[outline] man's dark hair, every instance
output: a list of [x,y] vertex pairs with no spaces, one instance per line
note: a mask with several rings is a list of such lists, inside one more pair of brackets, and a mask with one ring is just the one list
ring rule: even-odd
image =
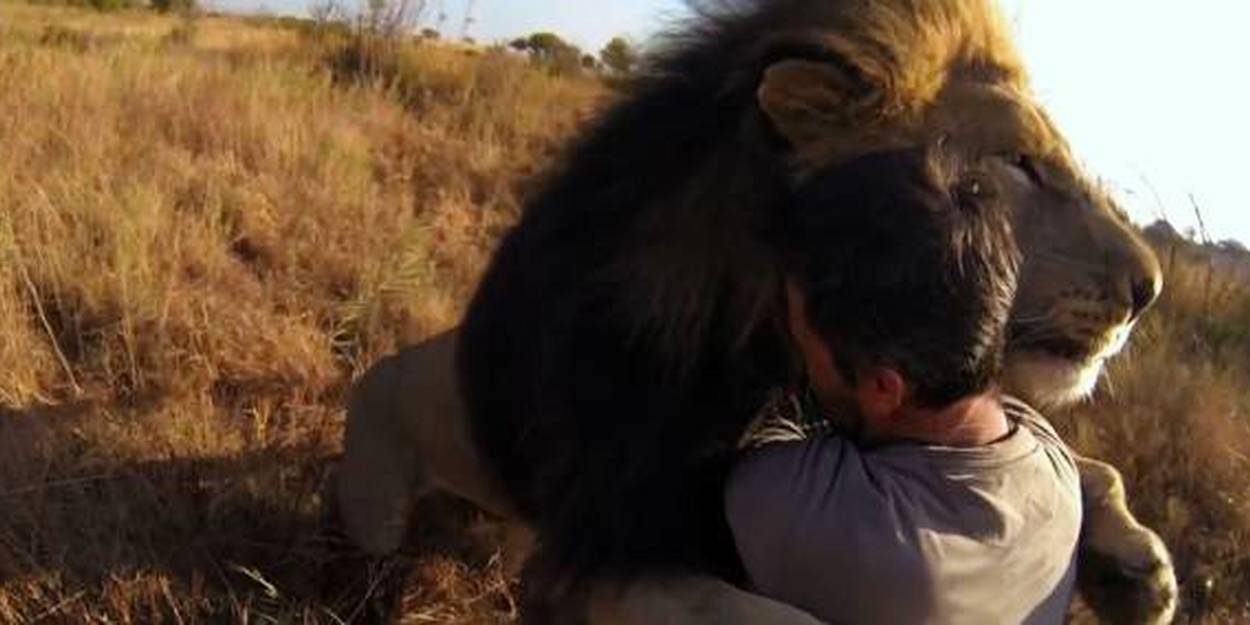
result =
[[938,408],[991,387],[1000,373],[1007,324],[1017,283],[1018,253],[1010,228],[1009,209],[979,165],[933,149],[871,154],[836,167],[805,182],[788,209],[787,223],[801,243],[791,272],[805,298],[809,322],[828,343],[841,371],[852,374],[858,366],[889,366],[898,370],[913,388],[918,404]]

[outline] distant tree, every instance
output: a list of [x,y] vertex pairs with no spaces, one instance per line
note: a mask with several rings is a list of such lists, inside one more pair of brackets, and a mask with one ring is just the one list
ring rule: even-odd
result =
[[592,54],[583,54],[581,58],[581,64],[584,69],[593,71],[599,69],[600,63]]
[[437,40],[441,38],[441,33],[436,29],[427,27],[422,29],[420,34],[423,39],[430,40]]
[[599,54],[602,64],[618,75],[626,75],[631,73],[637,64],[639,56],[633,45],[621,37],[615,37],[606,44]]
[[[120,10],[131,8],[135,6],[131,0],[86,0],[85,4],[94,9],[105,12]],[[73,5],[78,3],[69,3]]]
[[1246,246],[1237,240],[1227,239],[1219,243],[1218,246],[1221,250],[1241,254],[1245,254],[1250,253]]
[[530,35],[526,40],[527,48],[530,53],[544,60],[551,60],[571,46],[556,34],[549,32],[539,32]]
[[195,12],[197,8],[197,4],[196,0],[150,0],[152,8],[163,13],[191,13]]
[[545,66],[555,73],[563,75],[576,74],[580,72],[583,67],[583,53],[578,47],[567,42],[557,35],[550,32],[538,32],[523,38],[513,40],[509,45],[514,49],[526,52],[535,62]]

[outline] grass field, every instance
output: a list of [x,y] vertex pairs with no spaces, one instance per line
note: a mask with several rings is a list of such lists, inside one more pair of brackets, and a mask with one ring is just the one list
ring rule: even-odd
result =
[[[262,22],[34,6],[0,0],[0,606],[0,623],[337,623],[359,613],[365,589],[336,583],[326,572],[340,568],[319,529],[320,485],[341,438],[343,392],[355,375],[381,354],[454,324],[495,241],[515,216],[527,188],[570,134],[610,96],[593,80],[555,77],[509,55],[426,45],[390,51],[385,68],[362,78],[336,44]],[[1187,623],[1244,623],[1250,618],[1250,295],[1186,249],[1165,252],[1169,288],[1094,403],[1055,417],[1076,445],[1123,467],[1136,510],[1173,546],[1185,587]],[[402,559],[414,567],[404,582],[405,623],[507,623],[513,615],[510,588],[492,553],[492,525],[471,511],[443,506]]]

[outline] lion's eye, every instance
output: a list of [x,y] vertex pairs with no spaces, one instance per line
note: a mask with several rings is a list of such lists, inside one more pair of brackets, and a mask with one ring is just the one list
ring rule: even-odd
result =
[[968,176],[959,181],[954,189],[954,198],[960,208],[967,209],[977,208],[989,195],[989,190],[985,182],[977,176]]
[[1040,174],[1034,159],[1027,155],[1020,153],[1011,153],[1004,156],[1005,159],[1010,166],[1022,174],[1030,182],[1034,184],[1041,184],[1041,179]]

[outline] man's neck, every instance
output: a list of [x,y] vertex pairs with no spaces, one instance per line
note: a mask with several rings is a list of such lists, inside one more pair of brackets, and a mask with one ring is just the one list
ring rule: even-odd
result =
[[938,410],[906,409],[895,415],[879,422],[866,424],[866,437],[876,441],[906,440],[927,444],[954,447],[976,447],[990,444],[1007,436],[1011,431],[998,394],[986,393],[962,400]]

